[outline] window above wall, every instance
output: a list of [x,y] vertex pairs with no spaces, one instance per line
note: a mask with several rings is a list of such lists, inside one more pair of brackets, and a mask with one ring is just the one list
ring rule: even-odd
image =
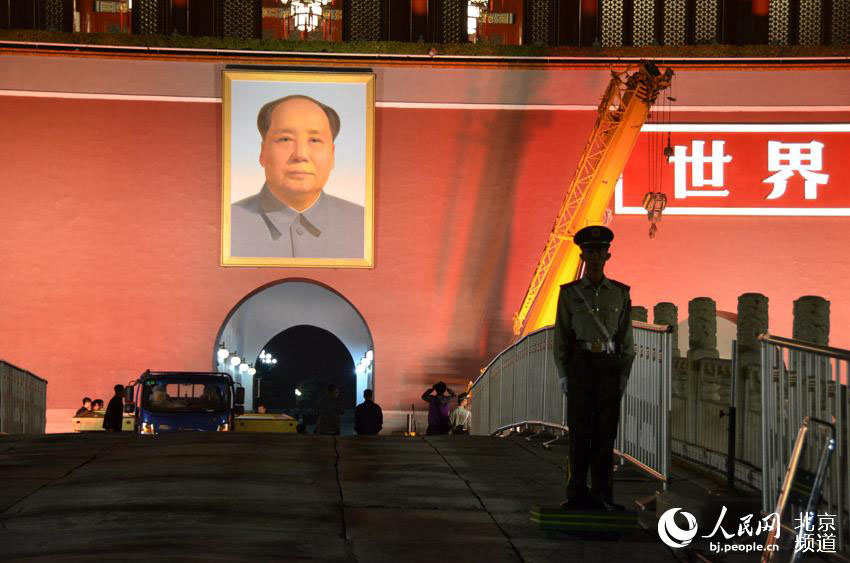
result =
[[[543,48],[580,47],[595,49],[640,48],[643,56],[689,56],[696,51],[677,51],[688,46],[700,46],[698,53],[714,56],[731,56],[721,45],[808,46],[850,44],[850,19],[846,16],[850,0],[835,0],[803,6],[799,0],[707,0],[437,0],[20,0],[0,3],[0,29],[143,36],[142,43],[118,39],[81,40],[65,38],[66,42],[169,45],[186,36],[225,39],[224,48],[236,48],[234,41],[248,41],[239,48],[271,50],[326,50],[339,52],[428,53],[435,44],[437,53],[551,55],[557,53]],[[354,48],[324,44],[358,43]],[[499,48],[529,46],[520,52]],[[425,44],[407,47],[386,42]],[[750,55],[772,54],[756,49]]]
[[271,39],[316,40],[331,41],[342,41],[342,0],[262,0],[262,39]]
[[523,26],[524,0],[467,0],[467,30],[469,41],[475,43],[481,42],[494,44],[519,45],[523,43]]

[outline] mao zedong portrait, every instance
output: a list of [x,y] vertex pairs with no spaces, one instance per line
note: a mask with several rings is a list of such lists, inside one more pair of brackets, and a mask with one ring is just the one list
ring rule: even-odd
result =
[[334,109],[304,95],[291,95],[266,103],[258,113],[257,124],[262,140],[259,161],[265,172],[265,183],[258,193],[231,204],[231,252],[233,256],[314,258],[361,258],[364,254],[364,207],[323,192],[334,166],[335,142],[341,125],[339,116]]

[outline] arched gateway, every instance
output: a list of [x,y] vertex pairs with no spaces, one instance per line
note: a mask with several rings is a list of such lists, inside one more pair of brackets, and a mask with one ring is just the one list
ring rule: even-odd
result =
[[[316,382],[333,382],[349,390],[344,398],[349,399],[353,390],[355,399],[361,398],[363,389],[373,386],[373,342],[370,330],[360,312],[338,292],[320,283],[304,279],[288,279],[261,287],[249,294],[233,307],[225,319],[217,335],[212,352],[212,363],[215,370],[219,367],[217,353],[222,343],[229,350],[257,366],[261,376],[263,371],[259,356],[266,346],[279,346],[289,340],[291,335],[300,335],[300,346],[288,348],[298,355],[297,361],[293,356],[276,358],[282,367],[297,366],[298,373],[291,374],[293,389],[306,377]],[[243,373],[236,376],[246,389],[246,409],[253,410],[259,389],[255,389],[256,378]],[[324,353],[335,353],[340,356],[340,362],[334,362],[336,374],[322,373],[328,366],[327,357],[320,357]],[[339,369],[349,363],[350,369],[343,369],[351,381],[340,380]],[[370,369],[355,368],[368,355]],[[308,366],[311,353],[316,357],[315,370],[311,371]],[[344,347],[325,346],[329,339],[338,340]],[[275,388],[289,388],[279,380],[273,383]],[[273,385],[270,379],[265,394],[267,397]],[[285,355],[286,346],[277,348]]]

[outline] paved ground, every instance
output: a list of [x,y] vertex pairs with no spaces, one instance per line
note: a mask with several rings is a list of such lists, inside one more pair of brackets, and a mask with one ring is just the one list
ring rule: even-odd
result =
[[[558,504],[565,488],[565,446],[547,450],[522,438],[456,437],[408,438],[391,436],[338,438],[303,435],[236,434],[179,434],[150,437],[107,434],[74,434],[0,438],[0,558],[144,560],[365,561],[500,561],[666,562],[682,558],[658,541],[654,529],[625,541],[589,541],[561,534],[549,538],[528,519],[531,507]],[[628,469],[617,473],[617,501],[632,505],[635,498],[653,494],[659,485]]]

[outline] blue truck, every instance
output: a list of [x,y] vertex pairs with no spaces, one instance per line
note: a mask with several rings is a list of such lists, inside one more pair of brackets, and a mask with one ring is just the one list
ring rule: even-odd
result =
[[236,384],[229,374],[214,372],[155,372],[148,370],[125,387],[125,412],[134,414],[134,429],[137,434],[156,434],[185,431],[226,432],[235,430],[234,417],[244,413],[244,388]]

